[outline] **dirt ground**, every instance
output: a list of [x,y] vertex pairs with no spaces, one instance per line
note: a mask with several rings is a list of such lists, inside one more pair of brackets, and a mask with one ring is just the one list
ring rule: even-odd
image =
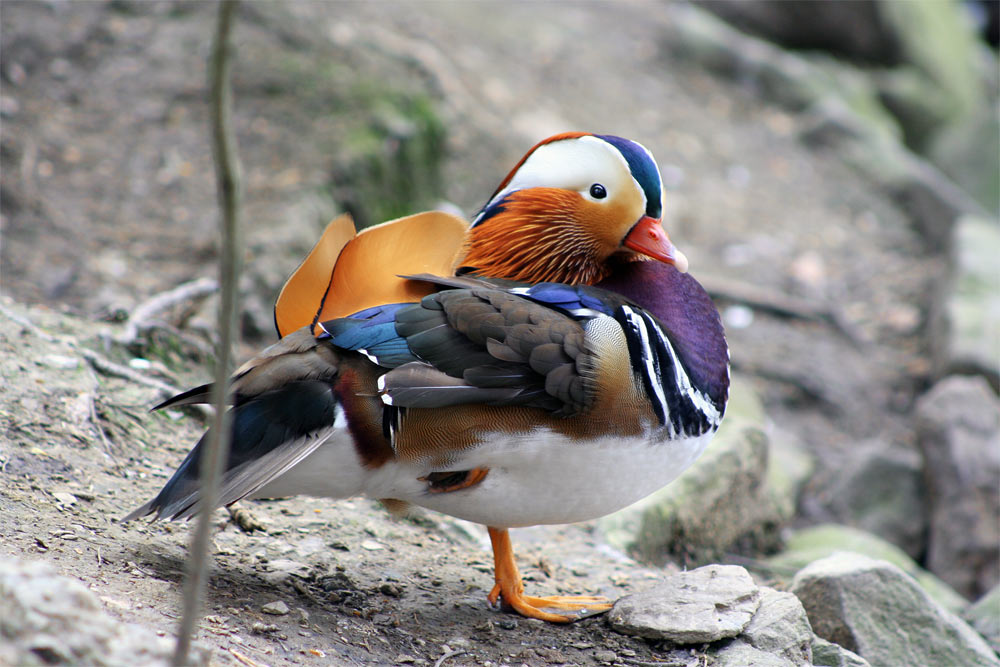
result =
[[[447,140],[443,196],[471,214],[531,143],[558,130],[582,129],[619,134],[643,142],[660,161],[668,188],[666,228],[704,282],[735,281],[765,292],[809,299],[850,326],[751,312],[722,299],[735,368],[760,391],[774,425],[801,438],[820,459],[817,486],[860,439],[912,443],[908,410],[932,369],[929,351],[947,261],[926,247],[900,211],[835,157],[798,142],[802,119],[760,101],[753,89],[711,77],[664,49],[668,6],[625,2],[609,4],[300,3],[273,14],[256,6],[243,12],[236,32],[235,103],[246,180],[249,289],[266,305],[332,210],[323,191],[338,163],[332,151],[349,140],[350,95],[382,86],[429,91],[443,116]],[[143,300],[194,277],[214,275],[215,199],[206,125],[205,65],[212,23],[211,6],[198,3],[2,3],[3,48],[2,216],[2,368],[0,472],[0,553],[45,560],[90,585],[113,615],[168,635],[175,631],[188,531],[187,525],[120,525],[117,520],[156,492],[199,435],[201,423],[184,413],[144,414],[162,395],[152,388],[94,372],[79,356],[89,346],[127,364],[129,352],[107,342],[122,330],[118,320]],[[300,498],[247,504],[266,530],[246,533],[219,511],[207,612],[200,635],[218,664],[605,664],[700,664],[699,654],[617,635],[597,617],[560,629],[490,610],[484,601],[493,569],[484,530],[442,516],[396,521],[369,500],[331,502]],[[540,593],[602,593],[612,598],[646,587],[659,573],[612,550],[586,525],[513,532],[527,586]],[[166,367],[156,362],[141,372],[182,386],[207,380],[207,366]],[[328,94],[310,87],[309,68],[329,67],[340,88]],[[826,518],[822,500],[806,504],[802,521]],[[277,599],[287,604],[289,613],[271,616],[261,609]]]

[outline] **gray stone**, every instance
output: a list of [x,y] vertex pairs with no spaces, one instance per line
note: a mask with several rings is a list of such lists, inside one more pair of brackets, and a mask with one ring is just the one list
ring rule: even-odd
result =
[[[0,664],[16,665],[82,664],[99,666],[134,665],[169,665],[174,643],[170,639],[157,637],[152,630],[118,621],[105,612],[97,597],[80,581],[57,574],[49,565],[39,561],[27,562],[0,559]],[[208,665],[208,653],[198,648],[189,655],[190,664]]]
[[994,650],[1000,653],[1000,585],[998,585],[968,608],[962,612],[961,616],[978,632],[988,641]]
[[946,583],[922,568],[901,549],[875,535],[851,527],[834,524],[823,524],[795,532],[787,540],[785,550],[765,561],[769,571],[779,574],[786,573],[789,577],[810,563],[827,557],[837,552],[852,552],[892,563],[914,578],[921,587],[939,604],[955,614],[967,606],[967,601]]
[[824,487],[819,495],[830,499],[829,506],[838,520],[874,534],[900,547],[912,558],[918,558],[925,552],[927,527],[922,458],[914,449],[895,446],[879,440],[862,442],[851,448],[848,457]]
[[817,667],[870,667],[870,663],[856,654],[836,644],[815,636],[812,643],[812,655],[813,665]]
[[754,648],[785,660],[790,665],[807,667],[812,664],[811,645],[813,634],[804,606],[795,595],[766,587],[760,587],[760,604],[756,612],[741,634],[741,638]]
[[961,593],[971,597],[978,597],[997,584],[1000,577],[1000,471],[1000,401],[983,378],[955,376],[941,381],[919,400],[916,408],[919,444],[924,455],[930,506],[930,529],[926,566]]
[[623,633],[653,639],[663,639],[680,644],[697,644],[708,643],[739,635],[750,622],[760,603],[759,590],[746,570],[739,566],[710,565],[671,575],[662,583],[652,589],[619,599],[609,613],[608,620],[613,629]]
[[699,4],[742,30],[756,34],[776,43],[795,49],[821,50],[845,56],[851,59],[884,65],[895,65],[902,56],[902,45],[897,35],[879,19],[878,3],[873,0],[861,0],[845,3],[795,3],[764,0],[744,0],[737,2],[718,0],[707,0]]
[[[934,166],[914,154],[900,143],[900,125],[882,103],[886,90],[879,91],[863,72],[827,57],[809,57],[785,51],[765,41],[743,34],[698,7],[683,5],[671,8],[668,47],[704,67],[757,87],[763,96],[795,111],[807,111],[812,120],[803,133],[803,141],[833,150],[847,163],[895,199],[924,238],[929,252],[947,252],[955,219],[965,214],[985,214],[981,205]],[[917,111],[921,119],[932,117],[960,125],[983,103],[971,57],[975,51],[974,40],[962,41],[969,30],[961,25],[960,11],[952,3],[918,0],[914,2],[877,3],[878,13],[894,22],[904,55],[923,80],[932,81],[938,94],[916,99],[931,100],[934,108]],[[903,33],[898,26],[913,24],[923,27]],[[957,47],[947,55],[941,51],[941,42]],[[915,137],[907,136],[908,142],[917,142]]]
[[952,122],[937,132],[929,149],[929,154],[934,161],[961,186],[968,191],[989,211],[995,212],[1000,210],[1000,163],[997,159],[995,148],[1000,142],[1000,128],[997,123],[995,106],[983,104],[962,122]]
[[761,650],[738,638],[729,642],[724,646],[709,653],[713,658],[712,667],[797,667],[801,665],[810,665],[810,663],[795,662],[785,657]]
[[772,500],[777,516],[790,517],[794,515],[798,504],[801,490],[813,477],[816,467],[816,460],[801,439],[790,431],[772,425],[768,430],[770,450],[766,479],[767,492]]
[[[995,391],[1000,391],[1000,369],[997,362],[1000,357],[1000,290],[996,289],[1000,281],[1000,270],[996,258],[1000,256],[1000,227],[995,220],[976,216],[964,216],[956,225],[955,245],[956,271],[954,282],[948,295],[947,314],[951,325],[948,335],[950,369],[957,374],[978,374],[986,377]],[[982,144],[990,143],[979,138]]]
[[[979,197],[991,210],[995,210],[997,163],[995,110],[984,101],[984,67],[990,60],[979,55],[977,40],[957,3],[926,0],[888,3],[866,0],[844,3],[804,3],[746,0],[739,2],[710,0],[698,3],[739,28],[791,48],[809,50],[800,57],[813,67],[796,69],[780,63],[792,54],[771,54],[767,64],[750,63],[758,76],[769,67],[780,71],[788,81],[782,81],[781,89],[810,92],[801,79],[818,79],[817,70],[827,69],[830,64],[856,71],[867,81],[877,79],[879,87],[877,95],[847,85],[816,86],[816,93],[837,95],[848,104],[863,99],[863,106],[887,106],[904,130],[907,145],[924,154],[929,153],[970,191],[987,195]],[[820,51],[849,56],[849,60],[890,65],[874,74],[827,58]],[[956,146],[950,155],[939,147],[943,139]],[[733,39],[731,48],[736,54],[748,50]],[[737,72],[746,77],[747,62]],[[834,77],[832,83],[841,85],[843,77]],[[969,162],[977,172],[970,174]]]
[[851,167],[886,192],[909,218],[915,230],[919,233],[928,252],[947,254],[951,249],[955,221],[964,215],[985,215],[982,206],[933,165],[902,146],[896,138],[873,126],[843,100],[831,97],[817,102],[804,117],[808,121],[801,133],[802,140],[807,144],[835,151]]
[[616,661],[618,657],[614,651],[604,649],[595,652],[594,657],[597,661],[610,664]]
[[286,615],[290,612],[288,605],[284,602],[280,600],[267,603],[261,607],[261,612],[272,615]]
[[936,603],[904,572],[888,562],[875,560],[858,554],[838,553],[809,565],[797,574],[791,590],[803,603],[814,631],[818,636],[857,653],[871,663],[879,665],[933,665],[937,667],[998,666],[1000,661],[984,640],[962,620]]

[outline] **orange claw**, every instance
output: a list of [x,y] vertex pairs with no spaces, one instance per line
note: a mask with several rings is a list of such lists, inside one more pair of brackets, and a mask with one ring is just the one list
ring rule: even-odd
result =
[[[612,606],[607,598],[591,596],[563,596],[541,597],[525,596],[522,580],[515,562],[508,530],[489,527],[488,531],[493,546],[495,565],[495,585],[486,598],[495,606],[500,599],[504,607],[512,609],[523,616],[556,623],[566,623],[609,610]],[[551,613],[542,609],[556,609],[574,613],[569,614]]]

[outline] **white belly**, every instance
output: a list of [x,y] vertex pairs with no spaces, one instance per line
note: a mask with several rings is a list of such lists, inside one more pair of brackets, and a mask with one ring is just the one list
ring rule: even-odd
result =
[[542,431],[535,437],[499,436],[471,452],[450,469],[461,470],[476,467],[489,468],[489,473],[483,481],[468,489],[445,493],[428,493],[425,485],[412,495],[401,498],[418,505],[467,520],[496,527],[511,527],[583,521],[603,516],[634,503],[672,481],[693,463],[710,441],[712,434],[684,440],[657,442],[641,439],[608,437],[583,443]]
[[376,469],[368,469],[359,463],[349,434],[341,429],[299,464],[255,493],[254,497],[271,497],[301,494],[336,498],[360,495],[401,500],[470,521],[496,527],[513,527],[583,521],[600,517],[630,505],[671,482],[694,462],[711,440],[713,432],[694,438],[660,442],[646,438],[608,437],[581,442],[542,429],[530,435],[511,436],[506,434],[484,439],[485,443],[462,454],[447,470],[490,469],[486,479],[471,487],[453,492],[431,493],[427,483],[419,479],[436,470],[419,464],[391,461]]

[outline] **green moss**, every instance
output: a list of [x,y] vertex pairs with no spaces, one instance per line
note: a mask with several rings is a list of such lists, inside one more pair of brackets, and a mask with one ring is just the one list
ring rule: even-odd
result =
[[366,68],[337,61],[338,56],[313,50],[291,51],[285,48],[245,49],[236,65],[236,97],[246,106],[253,97],[265,97],[268,112],[281,113],[284,125],[310,127],[315,145],[329,160],[328,191],[340,208],[352,214],[359,228],[424,210],[434,205],[442,196],[441,164],[444,156],[445,127],[429,94],[412,78],[391,79],[366,73]]
[[890,562],[914,578],[926,592],[940,604],[951,611],[958,611],[968,603],[947,584],[923,569],[898,547],[872,534],[846,526],[833,524],[824,524],[796,532],[787,541],[786,550],[766,560],[767,568],[780,575],[790,575],[812,562],[842,551],[858,553],[873,558]]
[[956,116],[964,115],[972,110],[981,99],[981,94],[976,63],[976,39],[971,24],[964,16],[959,2],[952,0],[912,0],[905,2],[885,2],[878,5],[883,15],[894,27],[901,40],[908,60],[921,69],[947,93]]
[[444,156],[445,130],[431,100],[423,95],[408,96],[396,93],[373,100],[367,122],[351,131],[346,145],[348,157],[333,174],[331,188],[335,200],[354,217],[359,228],[411,214],[432,207],[442,194],[441,164]]

